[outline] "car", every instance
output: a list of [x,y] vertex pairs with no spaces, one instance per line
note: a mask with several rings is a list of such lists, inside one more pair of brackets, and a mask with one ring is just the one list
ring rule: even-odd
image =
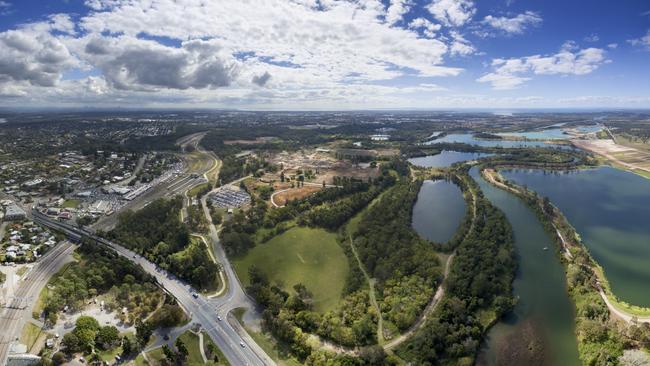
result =
[[192,295],[194,298],[198,298],[198,294],[196,293],[192,293]]
[[219,315],[217,315],[218,322],[219,321],[223,320],[221,319],[223,318]]
[[246,346],[244,342],[242,341],[244,340],[240,341],[240,346],[243,348],[247,347]]

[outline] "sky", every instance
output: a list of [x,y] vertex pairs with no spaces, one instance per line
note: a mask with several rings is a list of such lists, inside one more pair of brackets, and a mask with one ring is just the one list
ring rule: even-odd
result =
[[0,108],[222,108],[268,110],[426,109],[489,108],[650,108],[650,3],[646,0],[528,0],[89,0],[0,0]]

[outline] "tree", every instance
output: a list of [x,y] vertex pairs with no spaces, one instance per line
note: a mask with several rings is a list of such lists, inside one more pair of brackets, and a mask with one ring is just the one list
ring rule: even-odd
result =
[[98,332],[95,341],[98,346],[104,350],[111,349],[116,345],[119,340],[119,333],[118,329],[114,326],[103,326]]
[[70,333],[65,334],[62,340],[62,344],[63,348],[67,354],[71,354],[79,351],[80,349],[80,342],[78,338],[74,332],[70,332]]
[[175,343],[175,346],[177,350],[177,354],[178,358],[180,361],[184,361],[187,357],[189,353],[183,341],[179,338],[178,337]]
[[76,324],[76,329],[88,329],[94,332],[98,331],[100,327],[99,322],[94,318],[90,316],[80,316],[77,320],[75,326]]
[[77,336],[79,348],[83,350],[89,351],[93,349],[95,345],[96,332],[89,328],[80,327],[82,328],[77,327],[73,332]]
[[55,366],[58,366],[63,364],[67,361],[66,358],[65,354],[61,352],[56,352],[52,357],[52,361]]
[[125,337],[122,338],[122,355],[126,355],[124,356],[130,355],[133,351],[133,345],[130,339],[130,338],[125,336]]
[[163,353],[165,357],[168,361],[172,362],[176,359],[176,355],[172,349],[166,344],[162,346]]
[[149,339],[153,333],[152,325],[147,322],[143,322],[142,320],[138,319],[136,323],[136,336],[138,344],[142,348],[148,343]]

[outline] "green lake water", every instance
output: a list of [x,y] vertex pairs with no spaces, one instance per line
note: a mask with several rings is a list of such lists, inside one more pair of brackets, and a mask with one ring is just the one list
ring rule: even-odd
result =
[[650,307],[650,180],[628,172],[608,167],[560,173],[535,170],[514,170],[502,172],[505,178],[536,191],[541,195],[549,197],[552,202],[557,205],[577,231],[594,258],[603,268],[615,295],[625,302],[646,307]]
[[423,184],[418,196],[416,203],[413,208],[412,219],[412,227],[423,237],[437,243],[444,243],[448,241],[452,238],[465,214],[466,208],[462,193],[459,187],[454,183],[442,180],[431,181],[427,180]]
[[567,366],[580,365],[574,331],[574,308],[568,296],[564,270],[556,253],[554,244],[531,209],[515,196],[492,186],[484,181],[475,166],[470,173],[479,184],[486,198],[505,213],[513,228],[518,262],[518,268],[513,285],[514,295],[518,298],[518,302],[512,312],[492,327],[478,356],[477,365],[556,365]]

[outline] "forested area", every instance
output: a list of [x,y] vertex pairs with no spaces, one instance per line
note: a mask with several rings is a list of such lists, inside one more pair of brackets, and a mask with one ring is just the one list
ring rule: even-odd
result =
[[365,192],[356,193],[350,196],[329,204],[318,206],[308,211],[307,215],[303,216],[304,221],[311,226],[317,226],[332,230],[335,230],[346,222],[354,215],[368,205],[381,191],[379,187],[375,187]]
[[492,205],[478,191],[477,216],[472,230],[458,247],[447,279],[445,296],[435,311],[421,330],[399,347],[398,354],[403,358],[417,364],[439,364],[456,363],[471,364],[479,347],[482,338],[490,323],[484,319],[497,319],[511,309],[514,303],[511,286],[516,266],[512,229],[504,214]]
[[262,158],[250,157],[243,157],[239,158],[233,155],[227,155],[222,158],[222,165],[219,174],[219,178],[222,184],[229,183],[237,179],[250,175],[255,175],[262,170],[277,171],[277,167],[272,165]]
[[432,243],[420,237],[411,227],[411,212],[423,181],[412,181],[404,179],[384,194],[364,215],[360,221],[353,239],[359,256],[371,277],[377,279],[376,287],[383,317],[402,331],[411,325],[428,302],[432,292],[438,285],[442,274],[439,260],[434,250]]
[[45,300],[43,314],[48,324],[55,324],[58,317],[58,312],[66,306],[73,310],[82,308],[88,300],[95,298],[99,295],[106,295],[107,300],[106,305],[108,309],[127,307],[129,315],[124,320],[131,323],[154,310],[164,295],[156,286],[152,277],[126,258],[119,256],[111,250],[89,241],[85,241],[77,250],[81,257],[80,261],[70,264],[68,268],[52,278]]
[[[339,177],[337,181],[341,187],[326,188],[302,199],[290,201],[283,207],[269,210],[266,202],[253,198],[251,209],[246,212],[240,211],[234,214],[232,218],[224,223],[221,235],[222,243],[227,254],[233,256],[237,256],[245,254],[247,250],[257,244],[255,235],[260,229],[264,229],[259,241],[263,242],[285,231],[288,227],[287,223],[292,220],[296,220],[298,224],[319,226],[331,229],[335,229],[360,210],[381,191],[395,182],[395,178],[386,168],[380,176],[369,183],[346,177]],[[319,218],[325,220],[320,223]]]
[[128,211],[120,215],[118,222],[114,229],[105,234],[110,240],[114,240],[142,255],[162,268],[170,271],[200,289],[208,289],[212,287],[217,278],[218,268],[216,264],[212,262],[203,245],[191,244],[188,227],[179,219],[182,202],[181,196],[169,200],[161,199],[155,201],[137,212]]

